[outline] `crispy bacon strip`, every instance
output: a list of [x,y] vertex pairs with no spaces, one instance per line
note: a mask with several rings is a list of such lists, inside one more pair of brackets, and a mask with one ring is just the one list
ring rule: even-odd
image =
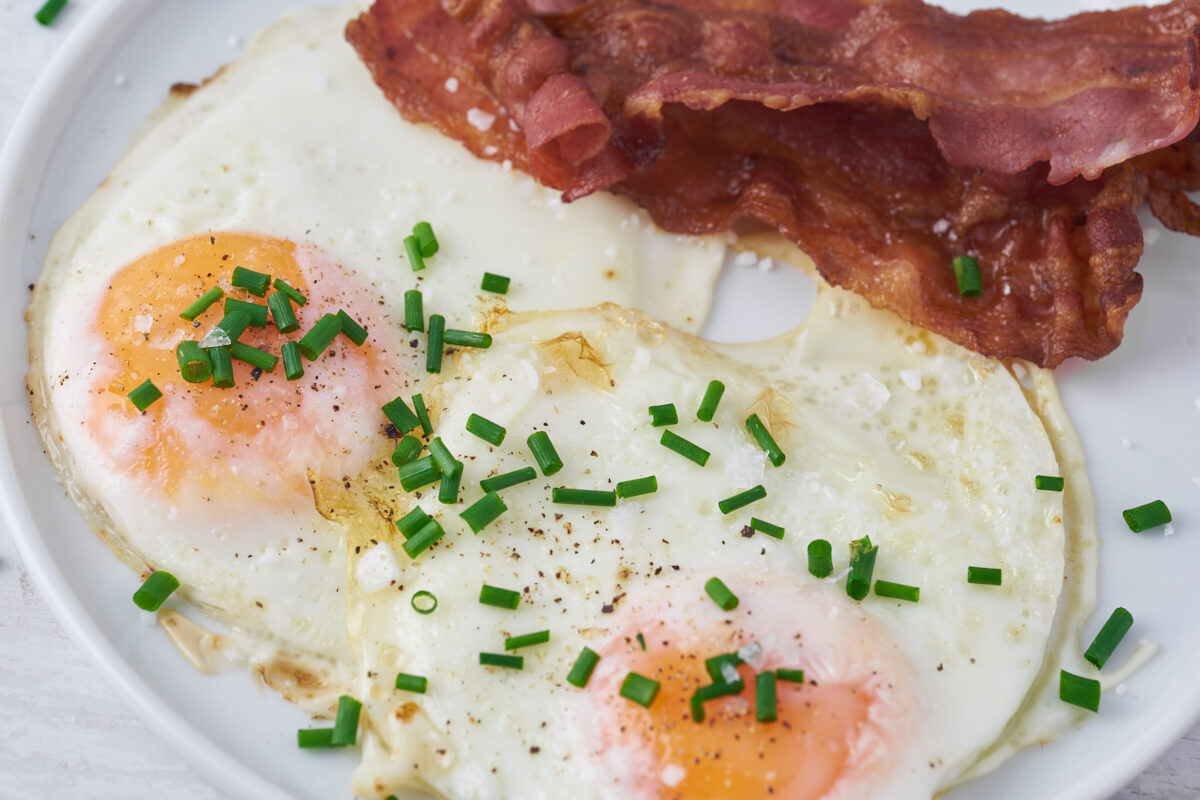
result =
[[[1141,230],[1132,211],[1150,195],[1157,209],[1180,208],[1181,190],[1163,181],[1178,165],[1161,165],[1157,178],[1122,161],[1179,141],[1194,127],[1200,104],[1195,34],[1197,0],[1181,0],[1164,7],[1083,15],[1051,24],[988,11],[959,18],[914,0],[888,0],[856,14],[848,23],[804,24],[798,18],[820,19],[821,0],[732,0],[739,7],[801,8],[791,16],[714,9],[711,0],[683,0],[692,10],[627,0],[586,3],[563,13],[534,16],[520,0],[461,0],[446,10],[435,0],[378,0],[346,33],[389,98],[410,119],[432,123],[482,157],[506,158],[571,199],[605,188],[632,197],[667,230],[691,233],[723,230],[749,218],[778,229],[811,255],[824,276],[917,323],[988,355],[1022,357],[1050,367],[1073,355],[1096,359],[1119,345],[1125,317],[1140,296]],[[958,296],[949,262],[961,252],[978,256],[985,276],[985,295],[967,302]]]

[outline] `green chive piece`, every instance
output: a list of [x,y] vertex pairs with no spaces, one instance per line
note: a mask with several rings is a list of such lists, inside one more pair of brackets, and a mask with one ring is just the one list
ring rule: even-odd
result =
[[264,297],[272,279],[266,274],[236,265],[233,271],[231,281],[234,287],[245,289],[252,294],[259,297]]
[[920,594],[920,588],[913,586],[896,583],[884,580],[876,580],[874,587],[875,594],[880,597],[903,600],[911,602],[919,602]]
[[776,681],[777,677],[774,672],[761,672],[756,675],[755,679],[756,699],[755,703],[756,711],[756,720],[760,722],[771,722],[777,720],[777,702]]
[[422,694],[426,693],[428,682],[426,677],[403,673],[398,673],[395,682],[395,688],[398,690]]
[[640,631],[636,637],[642,651],[646,651],[646,644],[644,636]]
[[224,305],[225,314],[228,315],[235,311],[243,311],[250,319],[250,325],[254,327],[265,327],[268,321],[269,308],[265,305],[241,300],[236,298],[226,297]]
[[415,559],[421,554],[444,536],[444,530],[436,519],[430,518],[419,531],[403,543],[402,548],[410,558]]
[[360,702],[347,695],[343,695],[339,698],[331,742],[332,746],[349,746],[356,744],[360,714],[362,706]]
[[833,547],[827,539],[813,539],[809,544],[809,574],[815,578],[828,578],[833,572]]
[[240,309],[234,309],[232,310],[227,310],[221,321],[217,323],[217,327],[226,333],[231,343],[238,340],[240,337],[251,324],[252,320],[248,313]]
[[413,228],[413,234],[417,239],[420,246],[420,251],[423,257],[427,258],[431,257],[437,253],[439,249],[439,243],[429,222],[425,221],[419,221]]
[[337,315],[341,328],[341,333],[347,337],[351,342],[357,346],[361,346],[365,341],[368,335],[367,330],[361,326],[358,322],[343,310],[339,310]]
[[133,596],[134,603],[142,610],[152,612],[158,610],[169,596],[180,586],[179,582],[170,572],[159,570],[150,574]]
[[395,522],[395,525],[406,539],[410,538],[418,532],[426,525],[431,518],[420,506],[416,506],[409,512]]
[[629,672],[623,681],[619,693],[623,697],[647,708],[652,704],[660,689],[660,683],[635,672]]
[[480,604],[511,610],[515,610],[519,606],[521,596],[519,592],[489,585],[483,583],[478,600]]
[[479,332],[454,329],[445,329],[443,338],[446,345],[450,346],[469,347],[483,349],[490,348],[493,340],[490,334]]
[[1035,478],[1035,489],[1056,492],[1062,492],[1064,488],[1065,482],[1063,477],[1038,475]]
[[439,437],[434,437],[429,443],[430,454],[440,470],[444,473],[453,471],[457,467],[461,467],[461,463],[450,452],[443,440]]
[[297,739],[298,747],[303,749],[326,748],[333,747],[332,740],[334,728],[329,728],[307,729],[299,729],[297,732]]
[[391,457],[392,462],[397,466],[408,463],[416,459],[419,455],[423,447],[421,441],[410,434],[404,436],[397,445]]
[[484,272],[481,284],[481,290],[499,294],[507,294],[509,289],[511,280],[509,277],[488,272]]
[[382,407],[383,413],[400,434],[407,434],[420,424],[420,419],[408,406],[400,395]]
[[615,491],[607,490],[595,490],[554,487],[552,491],[552,502],[562,504],[612,507],[616,505],[617,496]]
[[498,446],[503,442],[506,434],[506,428],[479,415],[472,413],[469,417],[465,426],[467,431],[493,445]]
[[443,316],[438,314],[432,314],[429,319],[429,329],[427,339],[426,370],[430,373],[440,373],[444,354],[444,342],[445,320]]
[[284,366],[285,376],[288,381],[293,381],[303,377],[304,373],[303,365],[298,344],[293,341],[288,341],[283,344],[281,348],[281,353]]
[[426,267],[422,253],[419,239],[414,235],[410,235],[404,239],[403,243],[412,271],[417,272],[425,269]]
[[1065,702],[1098,713],[1101,697],[1101,685],[1098,680],[1087,678],[1062,670],[1060,674],[1060,699]]
[[620,498],[630,498],[652,493],[657,492],[658,488],[657,476],[651,475],[645,477],[619,482],[616,487],[616,495]]
[[538,476],[534,467],[526,467],[481,480],[480,485],[484,492],[496,492],[534,479]]
[[482,652],[479,655],[479,663],[484,666],[491,666],[521,670],[524,662],[523,656]]
[[847,576],[846,589],[848,595],[858,601],[863,600],[869,592],[872,581],[874,567],[878,551],[878,547],[872,544],[868,535],[850,542],[850,570]]
[[971,256],[958,256],[953,258],[952,265],[960,296],[966,298],[976,298],[982,294],[982,281],[977,259]]
[[436,610],[438,603],[436,596],[430,592],[425,590],[420,590],[413,594],[410,605],[418,614],[427,615],[432,613]]
[[703,706],[704,702],[722,697],[740,693],[745,687],[744,681],[740,679],[738,681],[719,683],[701,687],[695,692],[690,700],[692,719],[697,722],[702,722],[705,717]]
[[410,331],[424,331],[423,295],[420,290],[413,289],[405,292],[405,328]]
[[747,419],[745,425],[759,446],[767,455],[770,462],[776,467],[781,466],[787,458],[771,434],[767,427],[756,414],[751,414]]
[[525,647],[546,643],[550,640],[550,630],[544,630],[536,632],[505,638],[505,651],[521,649]]
[[302,306],[306,304],[307,300],[305,296],[285,281],[281,279],[275,279],[272,284],[275,289],[286,296],[298,306]]
[[663,431],[660,441],[662,445],[701,466],[705,466],[710,456],[710,452],[668,429]]
[[1002,584],[1002,570],[999,568],[969,566],[967,573],[967,580],[970,584],[999,586]]
[[477,534],[507,510],[507,506],[495,491],[490,491],[461,513],[460,517],[465,520],[473,532]]
[[286,294],[276,291],[267,298],[267,305],[272,319],[278,331],[282,333],[289,333],[299,329],[299,323],[291,306],[291,302]]
[[1157,500],[1140,506],[1124,510],[1122,514],[1131,531],[1140,532],[1172,522],[1172,516],[1168,508],[1163,501]]
[[224,296],[223,290],[219,286],[211,288],[207,291],[185,309],[179,316],[189,322],[193,321],[217,301]]
[[398,469],[398,475],[402,488],[407,492],[411,492],[435,482],[441,477],[442,471],[431,456],[427,456],[402,465]]
[[711,422],[725,390],[725,386],[720,380],[712,380],[708,385],[702,399],[699,407],[696,413],[697,418],[702,421]]
[[765,534],[774,538],[782,540],[785,534],[785,529],[782,527],[755,517],[751,517],[750,524],[751,529]]
[[728,612],[737,608],[739,603],[738,599],[718,577],[712,577],[705,584],[705,590],[708,595],[721,609]]
[[725,499],[718,502],[718,506],[722,514],[728,514],[766,497],[767,493],[765,487],[761,485],[756,486]]
[[49,27],[68,2],[65,0],[47,0],[39,9],[34,16],[37,22],[44,26]]
[[585,646],[580,653],[573,665],[566,679],[568,683],[579,688],[585,688],[600,658],[596,652]]
[[649,406],[649,412],[652,427],[659,427],[678,423],[678,416],[676,408],[672,402],[668,404]]
[[320,318],[298,342],[300,352],[310,361],[317,360],[341,331],[341,322],[337,315],[328,312]]
[[218,388],[229,388],[234,386],[235,382],[232,363],[231,349],[228,345],[219,347],[209,348],[209,355],[213,366],[212,375],[213,385]]
[[262,350],[240,342],[235,342],[230,346],[229,351],[231,357],[267,372],[272,372],[279,360],[277,356]]
[[413,407],[420,422],[423,432],[427,435],[432,435],[433,431],[433,427],[421,393],[417,393],[412,396]]
[[781,668],[775,670],[776,675],[778,680],[799,683],[804,683],[804,670]]
[[540,468],[544,476],[550,476],[562,469],[563,464],[552,443],[548,434],[544,431],[538,431],[528,437],[527,444]]
[[451,471],[443,471],[439,488],[439,501],[444,504],[457,504],[460,486],[463,473],[463,465],[459,461]]
[[1086,660],[1098,669],[1102,669],[1125,635],[1133,624],[1133,618],[1130,612],[1122,607],[1118,607],[1112,613],[1091,644],[1087,649],[1084,656]]
[[705,660],[705,667],[710,678],[714,684],[726,684],[740,682],[737,680],[730,681],[726,676],[728,668],[736,671],[736,667],[744,663],[743,659],[735,652],[730,652],[711,657]]
[[183,340],[176,346],[176,355],[181,374],[184,380],[190,383],[200,383],[206,381],[211,377],[212,369],[212,361],[207,351],[200,347],[198,342],[190,340]]

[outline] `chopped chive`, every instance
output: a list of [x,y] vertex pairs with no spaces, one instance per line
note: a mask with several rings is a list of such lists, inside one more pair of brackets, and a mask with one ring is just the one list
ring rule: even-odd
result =
[[616,505],[617,496],[615,491],[609,490],[595,490],[554,487],[552,491],[552,502],[562,504],[611,507]]
[[454,329],[445,329],[443,339],[445,344],[451,346],[468,347],[484,349],[490,348],[493,340],[490,334],[479,332]]
[[712,380],[708,385],[702,399],[696,415],[699,420],[707,422],[711,422],[725,390],[724,384],[718,380]]
[[646,651],[646,643],[643,635],[640,631],[636,637],[642,651]]
[[267,298],[267,305],[272,319],[278,331],[282,333],[289,333],[299,329],[299,323],[291,306],[291,302],[286,294],[276,291]]
[[431,614],[436,610],[438,603],[436,596],[430,592],[425,590],[420,590],[413,594],[410,604],[414,611],[420,614],[425,615]]
[[799,683],[803,683],[805,679],[804,671],[796,669],[779,668],[774,671],[778,680]]
[[738,599],[718,577],[712,577],[705,584],[705,591],[714,602],[724,611],[731,611],[737,608],[739,603]]
[[461,513],[460,515],[467,523],[474,533],[478,534],[480,531],[506,511],[507,507],[499,495],[492,491],[490,491]]
[[440,470],[444,473],[454,470],[460,463],[453,455],[440,437],[434,437],[429,443],[430,454]]
[[826,539],[815,539],[807,546],[808,564],[808,570],[814,577],[825,578],[833,572],[832,557],[832,544]]
[[481,652],[479,655],[479,664],[486,666],[493,666],[514,669],[523,669],[524,660],[522,656]]
[[1065,702],[1098,713],[1101,697],[1101,685],[1098,680],[1082,677],[1061,669],[1060,674],[1060,699]]
[[499,294],[506,294],[509,290],[511,278],[488,272],[484,272],[481,284],[481,290]]
[[170,572],[158,570],[150,574],[133,596],[134,603],[142,610],[152,612],[158,610],[165,601],[179,586],[179,582]]
[[432,435],[433,431],[433,427],[422,394],[418,393],[412,396],[413,407],[420,422],[423,432],[427,435]]
[[982,294],[982,282],[977,259],[971,256],[955,256],[952,261],[952,265],[960,296],[966,298],[976,298]]
[[[245,331],[251,325],[252,319],[248,313],[240,309],[227,310],[221,321],[217,323],[216,327],[225,333],[229,340],[229,344],[238,340]],[[227,346],[222,342],[217,342],[217,346]],[[202,347],[207,343],[202,342]]]
[[341,322],[335,314],[327,313],[318,320],[298,342],[300,352],[309,360],[317,360],[341,331]]
[[398,475],[402,488],[407,492],[411,492],[435,482],[441,477],[442,471],[431,456],[426,456],[398,467]]
[[493,445],[498,446],[503,442],[507,431],[504,427],[477,414],[472,413],[466,423],[466,430],[476,436]]
[[232,273],[231,283],[235,287],[244,289],[254,295],[261,297],[265,295],[272,278],[266,274],[236,265]]
[[427,339],[426,370],[430,373],[440,373],[444,354],[444,342],[445,320],[443,316],[438,314],[432,314],[429,319],[429,329]]
[[722,514],[728,514],[766,497],[767,493],[765,487],[760,484],[756,486],[725,499],[718,502],[718,506]]
[[406,539],[410,538],[418,532],[431,518],[420,506],[416,506],[409,512],[395,522],[395,525]]
[[515,610],[520,602],[520,592],[493,586],[486,584],[482,584],[478,603],[495,607],[511,610]]
[[405,328],[410,331],[424,331],[423,297],[420,290],[413,289],[405,292]]
[[395,682],[395,689],[403,691],[424,694],[427,690],[428,681],[426,677],[403,673],[398,673]]
[[417,272],[425,269],[426,266],[423,257],[419,240],[415,235],[410,235],[405,238],[403,243],[412,271]]
[[341,333],[347,337],[351,342],[357,346],[361,346],[366,340],[368,333],[358,322],[343,310],[339,310],[336,315],[340,323]]
[[673,403],[649,406],[649,412],[652,427],[659,427],[678,423],[678,416],[676,408]]
[[546,431],[539,431],[530,435],[527,440],[527,444],[540,468],[544,476],[549,476],[555,474],[563,467],[563,463],[557,453]]
[[334,728],[303,729],[297,730],[297,739],[298,747],[303,749],[326,748],[333,747],[332,740]]
[[485,479],[479,483],[484,492],[496,492],[537,478],[537,471],[532,467],[525,467]]
[[281,348],[281,354],[284,365],[285,376],[288,381],[293,381],[303,377],[304,373],[303,365],[298,344],[293,341],[288,341],[283,344]]
[[413,234],[417,239],[420,246],[420,251],[423,257],[427,258],[431,257],[437,253],[439,249],[439,243],[429,222],[425,221],[419,221],[413,228]]
[[183,340],[176,346],[176,355],[181,374],[184,380],[190,383],[200,383],[208,380],[212,372],[212,361],[207,351],[200,347],[198,342],[190,340]]
[[404,436],[397,445],[391,457],[392,462],[397,466],[408,463],[416,459],[419,455],[423,447],[422,443],[414,436],[410,434]]
[[443,471],[439,488],[439,501],[444,504],[457,504],[460,486],[463,473],[463,466],[461,462],[457,462],[454,468],[449,471]]
[[872,544],[868,535],[850,542],[850,570],[847,576],[846,590],[848,595],[859,602],[865,598],[870,589],[876,559],[878,551],[878,547]]
[[727,671],[731,669],[736,673],[736,667],[743,664],[744,660],[735,652],[727,652],[705,659],[705,668],[713,683],[717,684],[736,683],[737,681],[731,681],[727,676]]
[[1063,477],[1038,475],[1035,478],[1035,489],[1048,491],[1059,492],[1063,491],[1065,482]]
[[969,566],[967,573],[967,579],[968,583],[980,585],[989,585],[998,586],[1002,584],[1002,569],[996,568]]
[[37,11],[34,16],[36,21],[43,26],[49,27],[68,2],[65,0],[47,0]]
[[701,687],[695,692],[690,700],[692,719],[697,722],[702,722],[705,717],[703,704],[708,701],[722,697],[740,693],[745,687],[744,681],[740,679],[734,682],[717,683]]
[[285,281],[281,279],[275,279],[272,284],[275,289],[285,295],[298,306],[302,306],[306,304],[307,300],[305,296]]
[[756,414],[751,414],[747,419],[745,425],[759,446],[767,455],[770,462],[776,467],[781,466],[787,458],[771,434],[767,427]]
[[585,646],[581,651],[573,665],[566,679],[568,683],[579,688],[584,688],[589,681],[592,673],[600,658],[596,652]]
[[405,541],[401,547],[410,558],[415,559],[421,554],[444,536],[444,530],[436,519],[430,518],[419,531]]
[[760,532],[777,539],[783,539],[785,534],[785,528],[760,519],[756,517],[752,517],[750,521],[750,528],[756,531]]
[[619,693],[623,697],[647,708],[652,704],[660,689],[660,683],[635,672],[629,672],[623,681]]
[[356,743],[360,714],[362,706],[360,702],[346,695],[339,696],[339,698],[331,742],[332,746],[348,746]]
[[645,477],[619,482],[616,487],[616,495],[620,498],[630,498],[647,494],[657,492],[658,488],[657,476],[651,475]]
[[241,311],[247,314],[250,320],[250,325],[254,327],[265,327],[268,321],[269,308],[265,305],[241,300],[236,298],[226,297],[224,305],[225,314],[228,315],[235,311]]
[[1091,644],[1087,649],[1084,656],[1086,660],[1098,669],[1102,669],[1133,623],[1133,617],[1124,607],[1118,607],[1112,613]]
[[876,580],[874,587],[875,595],[882,597],[903,600],[911,602],[919,602],[920,594],[920,588],[915,586],[906,585],[883,580]]
[[537,632],[511,637],[507,637],[505,641],[505,650],[508,651],[520,649],[526,647],[545,643],[550,640],[550,630],[543,630]]
[[1168,508],[1163,501],[1157,500],[1140,506],[1124,510],[1122,514],[1131,531],[1140,532],[1172,522],[1172,516]]
[[700,466],[705,466],[711,454],[701,447],[667,429],[663,431],[660,441],[661,444]]
[[224,296],[223,290],[218,286],[212,288],[207,291],[187,307],[180,315],[180,317],[190,322],[194,320],[211,306],[218,300]]
[[383,413],[401,435],[407,434],[420,424],[420,419],[408,406],[400,395],[382,406]]
[[755,677],[756,698],[755,702],[756,712],[756,720],[760,722],[771,722],[777,720],[777,702],[776,681],[777,677],[775,672],[759,672]]
[[223,388],[229,388],[235,385],[230,346],[209,348],[209,355],[212,362],[212,379],[214,387]]
[[235,342],[230,346],[229,351],[231,357],[267,372],[272,372],[279,360],[277,356],[241,342]]

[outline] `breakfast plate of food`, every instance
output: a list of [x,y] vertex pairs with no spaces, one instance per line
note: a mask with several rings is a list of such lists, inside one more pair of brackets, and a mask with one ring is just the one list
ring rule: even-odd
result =
[[73,637],[146,719],[232,795],[257,798],[934,798],[1090,800],[1115,793],[1200,718],[1200,632],[1189,621],[1200,508],[1200,346],[1196,130],[1200,110],[1199,3],[1096,9],[1073,3],[933,6],[914,0],[372,2],[331,4],[111,1],[88,13],[31,98],[0,159],[0,233],[7,285],[0,490],[4,517],[35,580]]

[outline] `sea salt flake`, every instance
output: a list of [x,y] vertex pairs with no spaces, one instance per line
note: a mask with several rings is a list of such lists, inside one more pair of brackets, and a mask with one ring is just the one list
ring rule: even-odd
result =
[[922,384],[922,378],[920,369],[911,369],[907,370],[902,370],[898,373],[901,380],[911,391],[920,391]]
[[446,79],[444,86],[445,90],[450,93],[457,93],[459,86],[459,82],[457,78],[451,77]]
[[680,784],[686,776],[686,770],[682,767],[674,764],[670,764],[663,768],[660,777],[662,783],[669,788],[674,788]]
[[495,115],[478,108],[472,108],[467,111],[467,122],[480,131],[486,131],[490,130],[496,119]]
[[890,392],[884,384],[869,374],[863,374],[851,389],[848,400],[851,404],[872,416],[878,413],[890,399]]

